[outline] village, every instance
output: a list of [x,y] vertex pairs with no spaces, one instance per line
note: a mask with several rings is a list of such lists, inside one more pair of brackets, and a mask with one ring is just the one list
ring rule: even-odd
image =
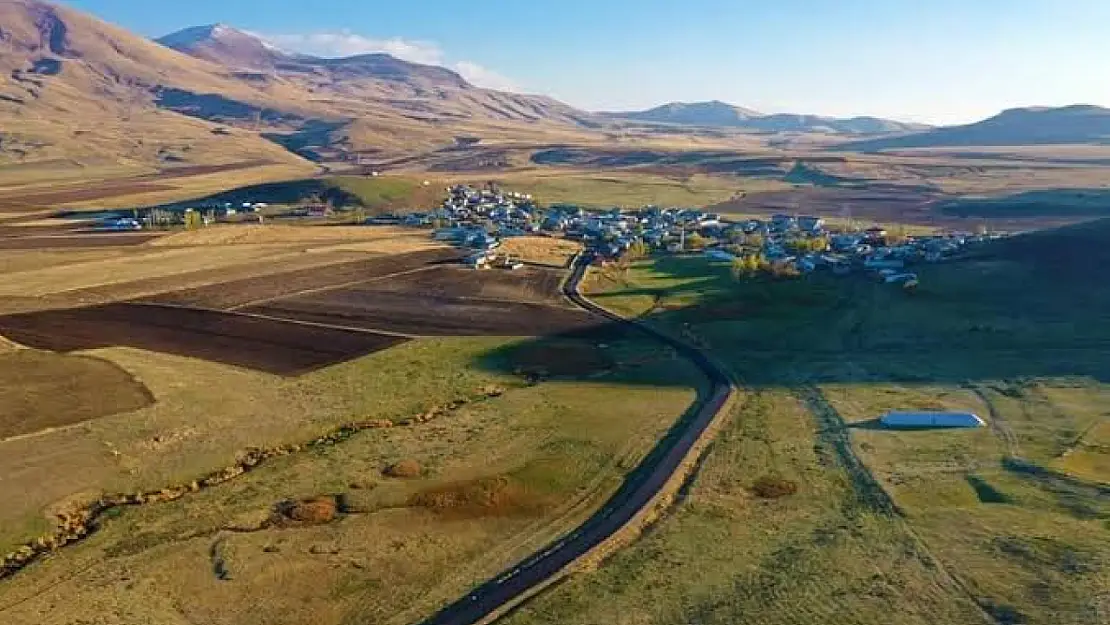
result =
[[767,219],[730,220],[707,210],[646,206],[636,210],[596,210],[560,203],[541,209],[529,194],[501,190],[492,184],[482,188],[458,184],[447,189],[447,196],[440,208],[430,212],[367,219],[369,224],[399,224],[433,229],[433,238],[471,250],[465,264],[476,269],[521,267],[521,261],[500,252],[502,239],[527,235],[557,237],[580,241],[597,265],[615,261],[631,253],[703,254],[711,260],[747,267],[753,272],[762,268],[780,275],[804,275],[824,269],[838,276],[869,271],[890,284],[913,289],[919,277],[909,269],[916,263],[938,263],[968,244],[1004,236],[1000,234],[949,233],[912,236],[876,225],[866,228],[830,225],[821,216],[776,214]]

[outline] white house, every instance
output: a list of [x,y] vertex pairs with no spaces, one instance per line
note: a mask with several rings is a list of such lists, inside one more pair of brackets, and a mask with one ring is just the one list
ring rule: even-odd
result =
[[880,417],[881,424],[885,427],[895,429],[926,428],[977,428],[982,427],[986,424],[980,417],[972,413],[960,412],[890,412]]

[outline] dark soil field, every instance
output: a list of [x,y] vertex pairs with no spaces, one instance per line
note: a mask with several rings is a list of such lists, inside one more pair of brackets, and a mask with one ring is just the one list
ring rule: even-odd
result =
[[534,268],[522,274],[497,270],[479,272],[458,267],[443,267],[376,282],[291,297],[244,309],[249,312],[284,318],[389,331],[420,336],[534,336],[563,333],[588,328],[598,324],[595,318],[560,303],[557,293],[559,273]]
[[0,195],[0,213],[25,211],[29,207],[38,207],[77,202],[81,202],[134,194],[176,190],[175,186],[130,180],[119,180],[45,191],[10,192]]
[[49,428],[55,428],[145,407],[154,401],[145,386],[115,364],[91,357],[43,352],[29,349],[0,353],[0,377],[5,381],[0,386],[0,440]]
[[514,271],[497,270],[489,271],[477,271],[457,266],[441,266],[407,276],[402,280],[383,282],[375,288],[385,291],[407,293],[418,291],[423,294],[439,297],[461,297],[559,305],[566,305],[560,290],[561,274],[557,271],[535,267],[527,267]]
[[309,326],[301,324],[207,311],[139,304],[108,304],[103,306],[37,312],[0,317],[0,334],[30,347],[59,352],[66,352],[112,346],[125,346],[203,359],[283,375],[297,375],[391,347],[405,341],[398,337]]
[[14,233],[8,227],[0,236],[0,251],[21,250],[31,250],[65,248],[85,248],[126,247],[138,245],[159,238],[162,234],[130,233],[94,233],[41,236],[31,232],[24,236]]
[[460,251],[446,248],[420,251],[405,254],[376,257],[363,260],[240,280],[158,295],[148,301],[154,302],[222,310],[230,310],[279,298],[292,296],[308,291],[335,287],[455,261],[461,257]]
[[231,171],[268,165],[271,161],[257,160],[230,164],[185,166],[176,168],[167,168],[157,173],[129,178],[88,183],[63,185],[59,188],[48,190],[33,190],[29,191],[15,190],[0,193],[0,213],[25,211],[29,207],[38,207],[78,202],[84,202],[141,193],[175,190],[176,186],[157,183],[193,176]]

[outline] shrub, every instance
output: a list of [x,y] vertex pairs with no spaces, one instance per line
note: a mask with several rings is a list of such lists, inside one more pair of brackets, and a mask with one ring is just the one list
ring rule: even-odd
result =
[[403,459],[385,468],[383,473],[386,477],[399,478],[412,478],[419,477],[423,471],[422,467],[417,461],[410,459]]
[[791,480],[775,476],[763,476],[756,480],[751,489],[756,496],[766,499],[775,499],[795,494],[798,489],[797,483]]
[[288,501],[280,503],[276,508],[279,513],[290,520],[298,523],[311,524],[321,524],[330,522],[336,518],[338,511],[338,506],[334,497],[318,497],[299,501]]

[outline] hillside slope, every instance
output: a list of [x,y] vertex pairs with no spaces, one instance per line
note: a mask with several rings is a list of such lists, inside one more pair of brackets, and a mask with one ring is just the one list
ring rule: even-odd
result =
[[1020,108],[1007,110],[994,117],[972,124],[941,128],[916,134],[842,144],[839,148],[863,151],[874,151],[890,149],[972,146],[1005,146],[1098,143],[1110,143],[1110,109],[1088,105],[1075,105],[1057,108]]
[[337,159],[354,152],[403,154],[451,145],[454,134],[549,140],[566,133],[587,132],[596,125],[590,115],[548,98],[475,88],[451,70],[409,63],[383,54],[364,55],[343,59],[324,59],[286,54],[243,32],[222,25],[190,29],[162,39],[187,53],[145,39],[75,10],[36,0],[4,0],[0,5],[1,73],[12,78],[0,83],[0,165],[28,167],[42,162],[106,172],[150,171],[180,164],[213,164],[248,161],[277,162],[312,169],[298,154],[315,155],[330,151]]

